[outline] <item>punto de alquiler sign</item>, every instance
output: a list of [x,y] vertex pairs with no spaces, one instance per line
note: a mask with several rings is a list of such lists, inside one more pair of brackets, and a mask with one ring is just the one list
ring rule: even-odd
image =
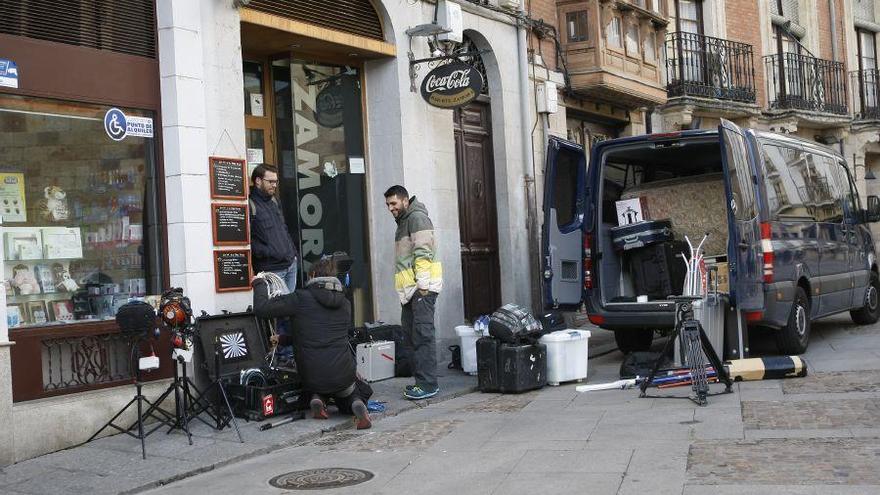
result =
[[474,100],[481,92],[483,84],[483,77],[479,70],[473,66],[460,61],[454,61],[434,68],[426,75],[421,84],[421,95],[430,104],[436,107],[450,109],[459,107],[467,104]]

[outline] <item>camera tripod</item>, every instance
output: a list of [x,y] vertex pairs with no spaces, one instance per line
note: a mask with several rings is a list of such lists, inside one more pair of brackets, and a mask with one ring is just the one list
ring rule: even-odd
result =
[[[701,299],[697,296],[677,296],[669,298],[675,300],[675,327],[647,377],[640,384],[640,397],[663,398],[685,398],[672,396],[647,396],[646,389],[652,383],[664,357],[668,354],[675,342],[679,335],[683,341],[688,366],[690,370],[693,394],[687,397],[702,407],[708,404],[708,396],[732,392],[732,381],[699,322],[694,317],[692,302]],[[704,356],[712,366],[718,379],[725,384],[725,391],[710,395]]]
[[[139,363],[141,355],[140,348],[142,338],[138,338],[133,345],[132,354],[137,354],[137,361],[133,360],[135,372],[136,395],[106,423],[96,432],[83,443],[87,443],[95,439],[102,432],[108,428],[112,428],[140,440],[142,451],[142,458],[146,460],[145,438],[163,426],[169,426],[176,419],[171,414],[156,406],[161,402],[161,398],[154,404],[142,394],[143,383]],[[120,426],[114,422],[127,411],[127,409],[135,404],[137,409],[137,419],[127,427]],[[144,422],[149,419],[157,420],[157,424],[147,431],[144,426]],[[150,406],[144,411],[144,403]],[[136,429],[137,435],[132,431]]]
[[[240,442],[244,443],[241,433],[233,412],[220,372],[220,351],[219,346],[215,346],[214,359],[214,368],[215,372],[211,383],[202,391],[197,390],[198,394],[193,398],[191,403],[193,410],[191,417],[196,417],[218,431],[232,424],[235,429]],[[198,416],[204,411],[213,421],[213,425],[206,422]],[[216,390],[217,397],[212,403],[207,397],[210,392]],[[222,404],[218,402],[222,399]]]

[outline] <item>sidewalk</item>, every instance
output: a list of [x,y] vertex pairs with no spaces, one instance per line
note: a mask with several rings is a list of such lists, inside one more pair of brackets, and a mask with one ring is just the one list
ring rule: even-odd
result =
[[[352,429],[351,417],[332,414],[330,420],[321,421],[308,418],[262,432],[258,430],[260,423],[238,419],[244,443],[239,442],[233,427],[217,432],[197,420],[190,424],[194,445],[188,445],[185,434],[178,430],[170,434],[161,429],[146,438],[147,460],[142,460],[140,441],[122,434],[99,439],[87,444],[18,463],[0,470],[0,494],[60,494],[64,493],[95,494],[136,493],[289,447],[315,440],[327,433]],[[405,400],[402,396],[403,387],[412,381],[407,378],[397,378],[373,383],[374,395],[371,400],[385,401],[386,412],[372,415],[374,424],[408,411],[421,409],[476,391],[476,377],[446,369],[446,361],[439,364],[441,393],[433,399],[417,402]],[[590,344],[590,357],[606,354],[615,349],[613,335],[609,332],[594,329]]]

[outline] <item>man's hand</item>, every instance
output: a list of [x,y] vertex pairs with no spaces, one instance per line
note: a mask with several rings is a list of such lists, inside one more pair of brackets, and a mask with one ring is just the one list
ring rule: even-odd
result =
[[273,348],[277,346],[278,345],[279,337],[278,335],[271,335],[269,339],[270,346]]
[[429,290],[425,289],[419,289],[418,291],[421,296],[427,296],[430,292]]

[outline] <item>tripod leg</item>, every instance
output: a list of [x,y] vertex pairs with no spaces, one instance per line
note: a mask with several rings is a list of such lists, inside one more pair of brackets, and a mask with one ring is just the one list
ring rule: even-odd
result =
[[670,335],[660,355],[654,364],[648,376],[644,379],[640,385],[640,397],[645,397],[647,388],[652,382],[660,366],[663,359],[673,344],[679,332],[679,327],[677,326]]
[[138,437],[140,440],[142,448],[142,457],[145,461],[146,458],[145,443],[145,438],[143,424],[143,407],[142,402],[144,398],[141,392],[142,385],[138,381],[137,386],[137,402],[138,416],[137,421],[138,433]]
[[182,412],[183,426],[188,438],[189,445],[193,444],[191,435],[188,424],[188,409],[189,411],[188,402],[188,384],[186,370],[186,362],[182,363],[183,368],[182,375],[183,375],[181,395],[183,402]]
[[721,360],[711,344],[702,327],[700,327],[700,337],[704,353],[712,366],[715,369],[716,375],[726,386],[725,392],[732,392],[732,382]]
[[118,426],[113,423],[118,418],[130,407],[137,401],[138,397],[135,396],[106,423],[96,432],[83,443],[87,443],[93,440],[102,432],[109,427],[112,427],[117,430],[121,432],[125,432],[127,431]]
[[223,385],[218,383],[218,387],[220,394],[223,398],[225,404],[230,418],[234,426],[241,444],[244,443],[242,436],[231,406],[224,388]]

